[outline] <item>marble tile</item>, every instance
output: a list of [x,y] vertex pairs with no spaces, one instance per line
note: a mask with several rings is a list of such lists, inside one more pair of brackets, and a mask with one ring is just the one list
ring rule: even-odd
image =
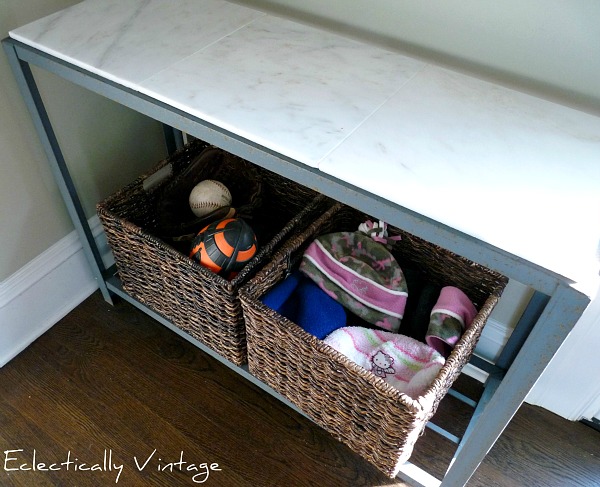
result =
[[596,254],[600,237],[600,118],[471,77],[429,65],[412,80],[319,165],[322,171],[512,253],[573,278],[573,274],[597,276],[598,264]]
[[140,89],[151,96],[303,163],[314,166],[373,112],[424,66],[422,62],[284,19],[267,16],[256,21],[150,78],[141,84]]
[[136,84],[161,70],[263,16],[261,12],[221,0],[179,0],[176,4],[159,0],[88,0],[9,32],[10,36],[27,44],[119,83],[135,88]]

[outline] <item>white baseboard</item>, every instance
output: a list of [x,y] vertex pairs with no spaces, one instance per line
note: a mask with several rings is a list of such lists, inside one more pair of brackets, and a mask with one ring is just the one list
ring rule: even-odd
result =
[[481,336],[476,348],[476,354],[492,362],[496,361],[502,349],[508,340],[513,329],[506,324],[502,322],[489,318],[484,328]]
[[[498,357],[500,352],[510,336],[512,329],[507,325],[491,318],[487,321],[475,351],[476,354],[489,361],[494,362]],[[463,370],[465,374],[483,383],[487,380],[488,374],[485,372],[467,363]]]
[[[78,235],[73,231],[0,284],[0,368],[12,359],[95,291],[98,287],[87,262]],[[108,248],[102,228],[96,215],[89,220],[93,233],[103,254],[106,264],[110,266],[112,257]]]

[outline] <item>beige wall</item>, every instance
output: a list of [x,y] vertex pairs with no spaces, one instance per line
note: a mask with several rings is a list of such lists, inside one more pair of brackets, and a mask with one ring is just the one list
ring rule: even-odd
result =
[[[45,72],[35,70],[35,74],[67,161],[83,200],[87,215],[92,216],[95,211],[95,203],[138,175],[164,155],[161,125]],[[4,280],[69,233],[73,228],[48,165],[42,148],[3,51],[0,54],[0,226],[0,282]],[[0,35],[6,38],[9,30],[73,4],[72,0],[5,0],[0,3]]]
[[600,112],[600,2],[593,0],[507,0],[503,1],[483,0],[305,0],[246,0],[240,2],[338,30],[439,62],[475,72],[485,76],[551,97]]

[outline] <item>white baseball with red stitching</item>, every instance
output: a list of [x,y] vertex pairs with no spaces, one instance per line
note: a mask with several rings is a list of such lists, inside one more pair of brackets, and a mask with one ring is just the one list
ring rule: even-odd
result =
[[203,180],[194,187],[191,192],[189,198],[190,208],[197,217],[202,217],[224,206],[231,206],[232,199],[231,194],[227,187],[219,181],[213,180]]

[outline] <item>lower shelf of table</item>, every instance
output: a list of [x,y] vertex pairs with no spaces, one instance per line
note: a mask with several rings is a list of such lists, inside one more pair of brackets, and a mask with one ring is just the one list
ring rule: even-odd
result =
[[[128,294],[123,288],[120,280],[117,275],[113,275],[105,281],[110,292],[136,307],[195,346],[231,369],[236,373],[254,384],[292,409],[310,420],[311,419],[286,398],[251,374],[247,365],[239,366],[232,363],[201,342],[197,340],[173,324],[168,320]],[[417,487],[438,487],[442,482],[416,465],[406,462],[399,471],[398,478]],[[455,443],[459,443],[461,438],[430,422],[427,427]],[[459,392],[452,390],[449,393],[469,406],[476,408],[477,402],[463,395]]]

